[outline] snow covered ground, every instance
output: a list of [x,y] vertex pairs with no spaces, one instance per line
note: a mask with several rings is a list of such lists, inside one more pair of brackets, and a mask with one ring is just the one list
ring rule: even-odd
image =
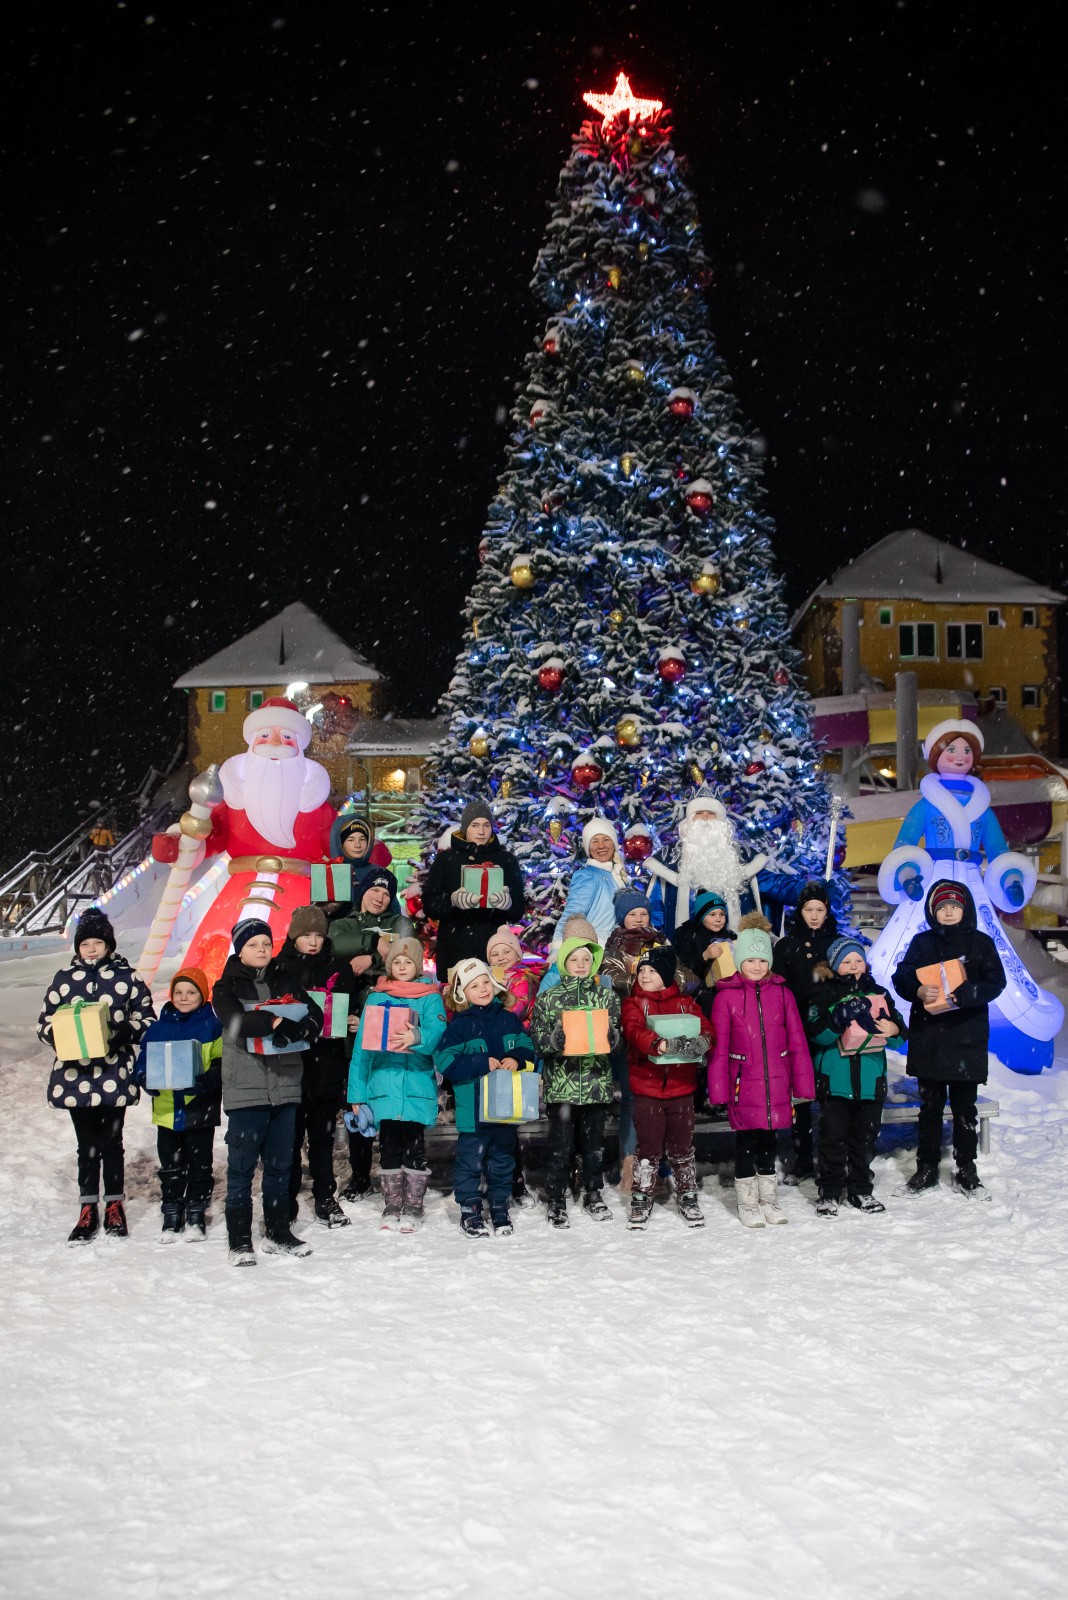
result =
[[314,1231],[315,1255],[303,1262],[264,1257],[254,1271],[228,1268],[220,1210],[207,1244],[160,1247],[153,1135],[144,1105],[126,1119],[131,1239],[71,1250],[64,1242],[77,1210],[72,1127],[44,1102],[48,1063],[31,1030],[54,956],[7,961],[0,974],[0,1238],[5,1417],[0,1515],[0,1594],[29,1597],[396,1596],[584,1600],[593,1595],[727,1594],[734,1600],[900,1600],[907,1595],[1060,1596],[1068,1554],[1064,1322],[1068,1309],[1068,1049],[1059,1071],[1031,1081],[993,1067],[991,1089],[1003,1111],[982,1169],[991,1203],[968,1201],[945,1188],[915,1200],[891,1198],[913,1161],[909,1135],[876,1164],[885,1216],[816,1221],[810,1194],[786,1192],[789,1227],[750,1235],[736,1221],[730,1189],[705,1175],[706,1230],[691,1234],[665,1209],[644,1237],[626,1233],[615,1195],[610,1227],[577,1218],[568,1234],[549,1233],[541,1210],[518,1214],[516,1236],[476,1245],[460,1236],[451,1201],[438,1193],[420,1236],[380,1235],[376,1208],[353,1208],[354,1227],[337,1234]]

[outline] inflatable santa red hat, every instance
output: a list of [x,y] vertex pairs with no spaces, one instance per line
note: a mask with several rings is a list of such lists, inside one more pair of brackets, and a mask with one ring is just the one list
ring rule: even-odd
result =
[[293,701],[283,696],[272,696],[263,701],[260,707],[250,712],[243,722],[242,735],[247,745],[251,746],[256,735],[274,728],[283,728],[292,733],[298,742],[302,751],[306,750],[312,739],[312,725]]

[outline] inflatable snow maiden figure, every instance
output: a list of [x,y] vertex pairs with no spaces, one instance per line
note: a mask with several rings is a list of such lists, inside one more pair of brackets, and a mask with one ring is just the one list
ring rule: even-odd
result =
[[990,1008],[990,1048],[1011,1070],[1035,1074],[1053,1062],[1053,1042],[1065,1018],[1062,1004],[1036,984],[1007,939],[996,912],[1015,913],[1029,900],[1036,884],[1036,869],[1025,856],[1011,851],[991,807],[990,790],[973,772],[984,749],[983,735],[974,723],[950,719],[935,725],[924,742],[924,753],[931,770],[920,782],[921,799],[907,812],[894,847],[881,865],[877,882],[883,900],[898,907],[872,948],[869,965],[877,981],[887,987],[913,936],[925,928],[925,895],[935,879],[950,879],[967,885],[975,904],[978,928],[994,939],[1006,978],[1006,987]]

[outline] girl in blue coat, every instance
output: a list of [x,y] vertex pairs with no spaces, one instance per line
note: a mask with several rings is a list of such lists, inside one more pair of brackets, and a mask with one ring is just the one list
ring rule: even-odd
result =
[[382,1229],[412,1232],[421,1224],[429,1173],[425,1160],[424,1128],[437,1122],[438,1106],[434,1053],[447,1027],[444,1005],[438,984],[422,974],[423,950],[417,938],[394,939],[383,959],[386,973],[367,997],[363,1015],[392,1002],[407,1006],[415,1016],[414,1025],[407,1029],[403,1050],[369,1050],[363,1046],[364,1029],[362,1025],[351,1059],[347,1096],[354,1113],[368,1105],[380,1132],[380,1178],[384,1202]]

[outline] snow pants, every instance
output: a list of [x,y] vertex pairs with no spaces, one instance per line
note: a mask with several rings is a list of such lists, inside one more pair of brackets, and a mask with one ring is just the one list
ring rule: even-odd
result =
[[380,1166],[382,1171],[395,1171],[403,1168],[415,1173],[426,1171],[424,1124],[416,1121],[384,1118],[379,1128],[380,1144]]
[[487,1198],[491,1207],[506,1205],[511,1198],[518,1132],[514,1125],[482,1125],[472,1132],[462,1132],[457,1135],[453,1172],[454,1197],[461,1206],[471,1205],[479,1201],[482,1191],[482,1179],[485,1174]]
[[795,1154],[795,1168],[803,1172],[811,1171],[814,1163],[813,1128],[813,1109],[811,1101],[801,1101],[794,1106],[792,1129],[792,1137]]
[[123,1135],[125,1107],[101,1106],[69,1109],[77,1140],[79,1199],[80,1204],[96,1204],[100,1198],[100,1178],[103,1170],[104,1202],[124,1200],[124,1158]]
[[306,1137],[313,1196],[316,1201],[325,1200],[335,1195],[337,1185],[334,1173],[334,1143],[337,1119],[342,1104],[340,1095],[314,1096],[304,1091],[300,1104],[295,1107],[294,1152],[290,1183],[290,1198],[296,1201],[302,1186],[303,1146]]
[[157,1128],[157,1148],[162,1202],[164,1206],[184,1203],[205,1204],[210,1199],[213,1188],[212,1163],[215,1128],[210,1127],[177,1131],[164,1127]]
[[371,1187],[371,1171],[374,1147],[374,1137],[368,1138],[358,1133],[350,1133],[348,1137],[348,1145],[351,1170],[351,1186],[361,1193],[366,1193]]
[[226,1210],[251,1209],[251,1189],[256,1168],[261,1159],[263,1164],[262,1196],[265,1212],[273,1205],[284,1208],[287,1215],[290,1202],[290,1173],[292,1168],[296,1104],[291,1103],[279,1106],[268,1105],[237,1109],[229,1113],[227,1134],[228,1160]]
[[546,1194],[550,1200],[563,1200],[568,1184],[576,1138],[582,1159],[584,1189],[588,1195],[603,1188],[603,1176],[606,1109],[604,1105],[574,1105],[570,1103],[553,1103],[548,1106],[548,1156],[546,1178]]
[[692,1193],[696,1190],[696,1161],[693,1140],[695,1114],[693,1097],[689,1094],[680,1097],[662,1098],[639,1094],[634,1096],[634,1120],[637,1142],[634,1187],[652,1198],[654,1192],[661,1158],[665,1156],[670,1164],[677,1195]]
[[735,1171],[736,1178],[748,1178],[758,1174],[769,1175],[775,1173],[776,1153],[776,1132],[769,1129],[739,1130],[736,1134],[736,1148]]
[[918,1125],[918,1163],[937,1167],[941,1157],[944,1112],[947,1095],[952,1115],[952,1147],[958,1165],[974,1165],[978,1148],[977,1128],[978,1124],[977,1101],[979,1085],[975,1082],[969,1082],[919,1079],[921,1106]]
[[829,1097],[821,1101],[819,1152],[819,1193],[840,1200],[844,1185],[849,1195],[871,1195],[873,1187],[871,1163],[880,1126],[882,1105],[879,1101],[854,1100],[842,1097]]

